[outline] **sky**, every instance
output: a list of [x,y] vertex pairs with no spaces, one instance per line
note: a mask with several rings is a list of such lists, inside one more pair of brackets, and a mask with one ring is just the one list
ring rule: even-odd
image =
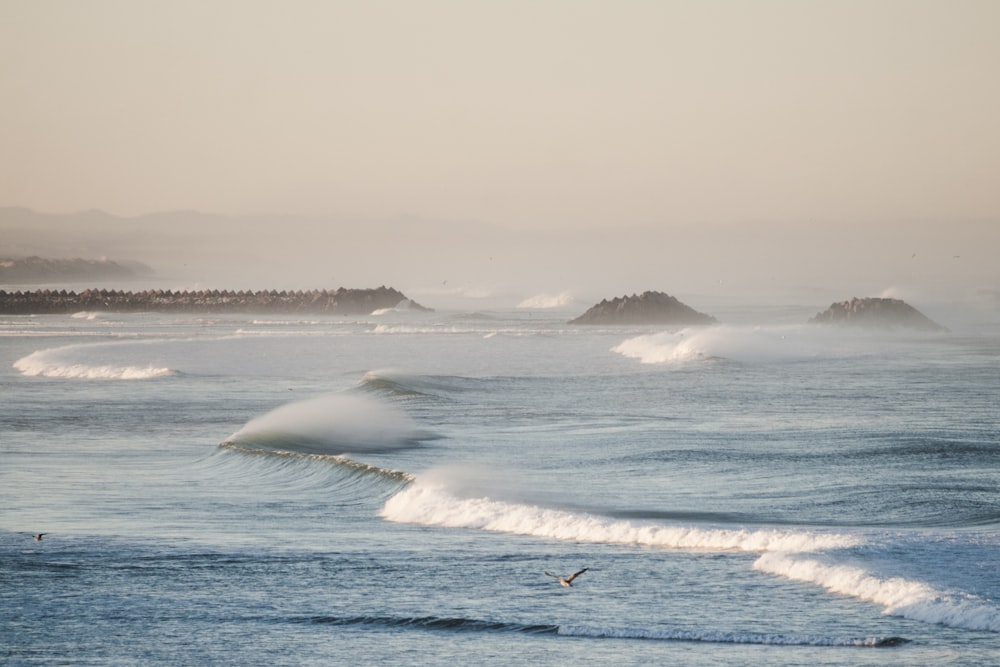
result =
[[[746,1],[440,0],[263,1],[0,0],[0,205],[64,214],[94,209],[125,217],[180,210],[245,219],[247,228],[269,230],[291,215],[326,220],[331,231],[386,220],[458,221],[547,234],[554,240],[640,227],[670,239],[702,238],[698,252],[720,251],[725,239],[738,239],[740,253],[726,255],[726,264],[784,242],[795,253],[818,241],[896,237],[898,258],[911,259],[918,246],[972,259],[973,251],[997,240],[1000,223],[1000,3],[993,0],[768,0]],[[1000,289],[1000,280],[982,259],[969,287]],[[887,288],[894,275],[871,279]]]

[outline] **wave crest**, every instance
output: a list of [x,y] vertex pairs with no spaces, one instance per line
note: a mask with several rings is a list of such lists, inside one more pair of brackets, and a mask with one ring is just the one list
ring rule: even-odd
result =
[[491,499],[487,497],[463,498],[456,496],[441,485],[430,484],[418,477],[418,481],[387,500],[379,515],[390,521],[457,528],[468,528],[571,541],[655,546],[664,548],[721,551],[735,550],[753,552],[769,551],[800,552],[856,546],[861,540],[854,536],[796,531],[698,528],[615,520],[579,513]]
[[367,396],[336,394],[285,404],[262,416],[251,420],[243,427],[228,437],[224,443],[274,451],[329,455],[365,452],[384,452],[416,446],[420,441],[430,439],[433,435],[418,428],[415,422],[400,410]]
[[179,374],[177,370],[166,367],[161,367],[151,364],[145,366],[131,365],[95,364],[73,363],[60,359],[59,353],[75,346],[37,351],[14,362],[13,366],[25,376],[37,376],[55,378],[117,380],[137,380],[171,376]]
[[1000,608],[976,596],[951,594],[939,591],[926,584],[898,577],[881,578],[855,566],[827,564],[813,558],[803,558],[784,553],[765,553],[754,564],[754,569],[794,580],[817,584],[831,592],[849,596],[877,604],[884,608],[884,613],[929,623],[936,623],[973,630],[1000,632]]

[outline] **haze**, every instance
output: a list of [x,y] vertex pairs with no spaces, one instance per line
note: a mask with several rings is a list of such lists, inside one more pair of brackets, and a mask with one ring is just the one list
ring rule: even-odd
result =
[[1000,3],[968,1],[711,2],[543,0],[539,1],[145,2],[0,2],[0,205],[49,214],[10,209],[0,216],[0,255],[108,256],[149,262],[169,279],[212,287],[316,287],[393,285],[433,305],[435,293],[504,294],[514,303],[535,293],[570,291],[586,299],[656,288],[680,295],[804,290],[840,298],[895,293],[907,298],[996,302],[1000,287],[995,250],[1000,244],[1000,73]]

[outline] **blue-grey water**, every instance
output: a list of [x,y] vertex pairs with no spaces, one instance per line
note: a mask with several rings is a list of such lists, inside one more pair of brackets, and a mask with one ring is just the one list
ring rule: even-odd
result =
[[[980,322],[936,334],[855,331],[805,325],[810,310],[774,318],[745,313],[738,323],[683,330],[567,326],[567,311],[389,311],[361,317],[105,314],[0,318],[0,662],[7,664],[456,665],[621,664],[889,665],[997,663],[1000,652],[1000,325]],[[544,573],[567,574],[589,567],[569,588]]]

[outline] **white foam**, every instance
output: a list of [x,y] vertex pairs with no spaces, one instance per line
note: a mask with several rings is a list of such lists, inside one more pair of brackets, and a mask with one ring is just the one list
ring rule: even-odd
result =
[[881,578],[859,567],[851,565],[823,563],[819,560],[785,553],[764,553],[754,564],[754,569],[798,581],[814,583],[832,592],[853,597],[880,605],[886,614],[900,616],[924,622],[941,624],[968,629],[1000,632],[1000,609],[994,604],[972,595],[939,591],[927,584],[898,577]]
[[516,307],[520,309],[550,309],[570,306],[575,304],[576,300],[570,292],[563,292],[555,295],[542,293],[531,297],[520,302]]
[[570,541],[643,545],[667,548],[715,551],[735,550],[755,552],[766,551],[809,551],[857,545],[861,540],[851,536],[800,531],[715,529],[613,520],[586,514],[497,500],[486,497],[458,497],[442,485],[430,483],[423,477],[388,500],[380,513],[382,517],[395,522],[492,531]]
[[717,325],[719,326],[689,328],[675,332],[663,332],[638,336],[626,340],[610,350],[646,364],[664,364],[689,362],[703,359],[720,358],[749,363],[760,362],[806,360],[824,357],[862,354],[868,352],[874,339],[863,332],[831,331],[827,328],[808,325],[748,326]]
[[62,348],[57,348],[37,351],[14,362],[13,366],[25,376],[38,376],[56,378],[122,380],[146,379],[176,375],[177,371],[173,369],[150,364],[145,366],[134,365],[94,364],[73,363],[60,359],[60,353],[77,346],[69,346]]

